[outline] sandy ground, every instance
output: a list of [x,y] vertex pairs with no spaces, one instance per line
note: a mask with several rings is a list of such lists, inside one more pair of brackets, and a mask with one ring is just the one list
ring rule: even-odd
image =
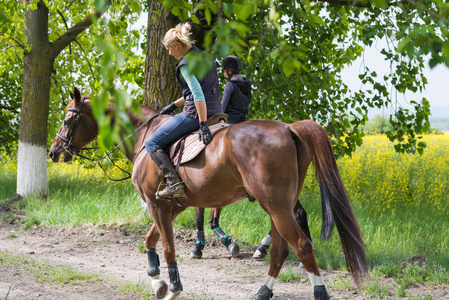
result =
[[[98,274],[105,280],[100,282],[61,285],[57,283],[41,282],[21,267],[6,267],[0,263],[0,299],[142,299],[141,296],[129,292],[125,294],[117,287],[117,283],[132,282],[148,282],[146,254],[142,254],[136,247],[143,241],[144,233],[130,233],[128,226],[99,226],[67,228],[46,228],[38,227],[28,230],[21,230],[17,225],[4,223],[0,228],[0,252],[26,256],[36,260],[42,260],[51,265],[69,265],[78,270]],[[189,254],[194,244],[194,230],[182,230],[176,232],[176,248],[181,278],[184,289],[181,299],[251,299],[261,286],[269,267],[267,262],[252,259],[252,250],[243,248],[238,259],[233,259],[224,247],[213,237],[208,237],[203,259],[197,260],[189,260]],[[313,292],[304,270],[303,279],[290,283],[276,282],[273,299],[312,299]],[[355,289],[345,290],[339,289],[333,285],[341,277],[346,278],[349,273],[341,271],[322,271],[322,275],[332,299],[368,299]],[[449,299],[449,286],[431,287],[426,285],[411,288],[406,292],[413,295],[432,295],[434,299]],[[161,277],[168,281],[167,266],[162,257],[162,251],[160,244],[157,251],[161,257]],[[394,282],[387,277],[382,284],[391,284],[391,292],[395,294]],[[298,262],[285,262],[284,269],[289,266],[298,267]]]

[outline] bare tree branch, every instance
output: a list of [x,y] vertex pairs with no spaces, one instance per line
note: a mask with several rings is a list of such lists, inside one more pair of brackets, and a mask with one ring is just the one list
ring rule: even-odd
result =
[[[61,17],[65,25],[65,27],[67,31],[69,30],[67,22],[64,16],[60,10],[58,10],[58,13]],[[69,43],[69,52],[71,55],[72,51],[71,46]]]
[[94,72],[91,64],[87,56],[86,55],[84,50],[82,46],[78,41],[76,38],[75,41],[78,45],[80,47],[81,51],[82,52],[84,57],[85,57],[85,59],[89,66],[90,71],[92,75],[96,82],[97,79]]

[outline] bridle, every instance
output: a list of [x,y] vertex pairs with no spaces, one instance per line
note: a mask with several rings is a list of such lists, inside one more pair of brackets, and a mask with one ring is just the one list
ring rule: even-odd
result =
[[81,97],[80,104],[78,108],[68,108],[68,112],[69,111],[76,113],[76,117],[74,122],[70,129],[69,134],[68,132],[67,138],[65,138],[58,133],[56,133],[56,136],[64,142],[64,144],[62,144],[63,148],[71,154],[83,157],[80,153],[80,149],[77,148],[72,146],[73,139],[75,135],[76,130],[81,120],[84,126],[87,130],[91,137],[95,137],[94,136],[90,131],[88,127],[82,114],[82,109],[85,99],[85,97]]
[[[98,163],[101,168],[109,179],[113,181],[120,181],[128,179],[131,177],[131,174],[114,163],[114,162],[111,156],[126,140],[132,136],[132,134],[130,134],[119,143],[115,148],[108,152],[102,157],[98,158],[90,158],[81,154],[80,152],[85,149],[79,149],[73,146],[72,143],[77,128],[81,119],[81,121],[92,138],[97,139],[90,131],[83,116],[82,111],[83,104],[86,97],[82,96],[80,100],[80,104],[78,108],[67,108],[68,111],[76,113],[76,118],[66,138],[65,138],[58,133],[55,135],[65,143],[62,144],[63,148],[71,154],[82,158],[94,163]],[[113,179],[108,176],[105,170],[101,164],[101,161],[107,157],[111,161],[113,165],[128,175],[127,177],[120,179]],[[150,117],[141,125],[136,129],[136,133],[137,132],[146,125],[152,120],[156,117],[160,115],[160,113],[156,113],[156,114]]]

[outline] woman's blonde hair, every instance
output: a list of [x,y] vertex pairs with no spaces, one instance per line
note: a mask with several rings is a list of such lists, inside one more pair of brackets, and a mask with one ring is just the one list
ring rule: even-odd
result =
[[191,34],[190,30],[192,26],[188,23],[182,23],[184,24],[179,24],[175,27],[168,30],[163,39],[162,42],[165,46],[171,47],[174,42],[179,42],[190,47],[194,44],[195,41],[191,40],[190,36]]

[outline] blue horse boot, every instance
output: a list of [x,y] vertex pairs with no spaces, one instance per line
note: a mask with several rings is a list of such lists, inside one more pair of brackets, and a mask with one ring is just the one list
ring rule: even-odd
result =
[[152,248],[147,250],[147,254],[149,266],[147,272],[151,279],[151,284],[153,291],[158,299],[160,299],[164,298],[167,293],[168,289],[168,286],[165,281],[161,280],[159,274],[160,276],[160,271],[159,264],[160,266],[159,258],[156,252],[156,248]]

